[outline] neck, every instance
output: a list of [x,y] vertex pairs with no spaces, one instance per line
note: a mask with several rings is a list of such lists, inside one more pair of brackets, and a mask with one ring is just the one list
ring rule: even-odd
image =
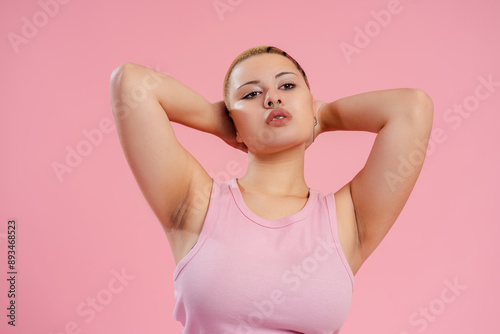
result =
[[274,196],[288,196],[307,197],[309,189],[305,181],[304,174],[304,158],[305,152],[304,145],[299,145],[277,153],[257,155],[248,151],[248,167],[244,176],[238,179],[238,183],[242,187],[244,191],[262,193]]

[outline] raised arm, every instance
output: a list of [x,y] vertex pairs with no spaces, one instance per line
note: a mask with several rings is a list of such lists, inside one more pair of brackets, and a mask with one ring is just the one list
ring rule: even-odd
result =
[[431,99],[423,90],[413,89],[394,89],[364,93],[340,99],[330,103],[318,102],[318,118],[320,125],[320,132],[342,130],[353,130],[375,132],[377,136],[365,165],[357,175],[346,185],[350,190],[357,229],[359,253],[362,262],[374,251],[393,225],[407,201],[420,173],[425,157],[433,120],[433,104]]
[[[173,78],[153,69],[133,63],[124,63],[113,71],[111,77],[111,97],[113,113],[120,141],[126,158],[133,174],[145,198],[166,231],[181,228],[180,223],[185,212],[186,202],[194,191],[194,187],[205,187],[211,185],[211,179],[203,168],[189,152],[183,148],[176,138],[170,122],[175,122],[228,139],[231,135],[231,124],[222,118],[224,115],[219,103],[211,104],[197,93]],[[220,126],[224,123],[225,127]]]

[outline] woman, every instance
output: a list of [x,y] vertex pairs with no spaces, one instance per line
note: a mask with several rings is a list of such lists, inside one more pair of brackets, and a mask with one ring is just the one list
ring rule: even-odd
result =
[[[184,333],[339,333],[350,307],[355,273],[386,235],[405,205],[420,173],[432,125],[433,105],[427,94],[417,89],[395,89],[363,93],[326,103],[313,99],[306,75],[295,59],[276,47],[260,46],[245,51],[233,61],[224,81],[224,101],[212,103],[171,77],[138,64],[124,63],[113,72],[111,80],[114,117],[125,156],[143,194],[164,228],[177,266],[174,272],[175,306],[174,317],[184,325]],[[307,186],[304,176],[304,152],[320,133],[340,130],[357,130],[378,133],[365,165],[355,177],[338,191],[325,195]],[[196,160],[176,139],[170,120],[217,136],[233,147],[248,153],[248,167],[244,176],[225,182],[211,178]]]

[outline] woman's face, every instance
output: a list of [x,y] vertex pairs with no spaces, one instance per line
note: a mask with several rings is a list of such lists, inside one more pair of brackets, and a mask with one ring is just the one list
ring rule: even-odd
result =
[[[301,74],[291,60],[278,54],[270,54],[266,53],[256,55],[244,60],[236,66],[231,74],[229,86],[230,114],[237,130],[237,141],[245,143],[249,151],[263,153],[272,153],[305,143],[312,135],[314,120],[314,112],[313,97]],[[267,121],[269,114],[274,110],[269,103],[276,105],[279,99],[279,109],[284,112],[288,112],[290,116],[282,124]]]

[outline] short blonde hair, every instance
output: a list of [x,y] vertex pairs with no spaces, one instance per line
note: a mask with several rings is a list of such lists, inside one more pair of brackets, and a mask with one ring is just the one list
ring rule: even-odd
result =
[[270,46],[255,46],[244,51],[234,59],[227,72],[224,80],[223,91],[224,100],[226,107],[228,111],[230,110],[229,89],[229,80],[233,70],[235,66],[244,60],[256,55],[266,53],[272,53],[281,55],[287,58],[293,62],[299,71],[302,75],[308,88],[310,89],[309,83],[306,75],[304,71],[298,62],[292,57],[284,51],[276,47]]

